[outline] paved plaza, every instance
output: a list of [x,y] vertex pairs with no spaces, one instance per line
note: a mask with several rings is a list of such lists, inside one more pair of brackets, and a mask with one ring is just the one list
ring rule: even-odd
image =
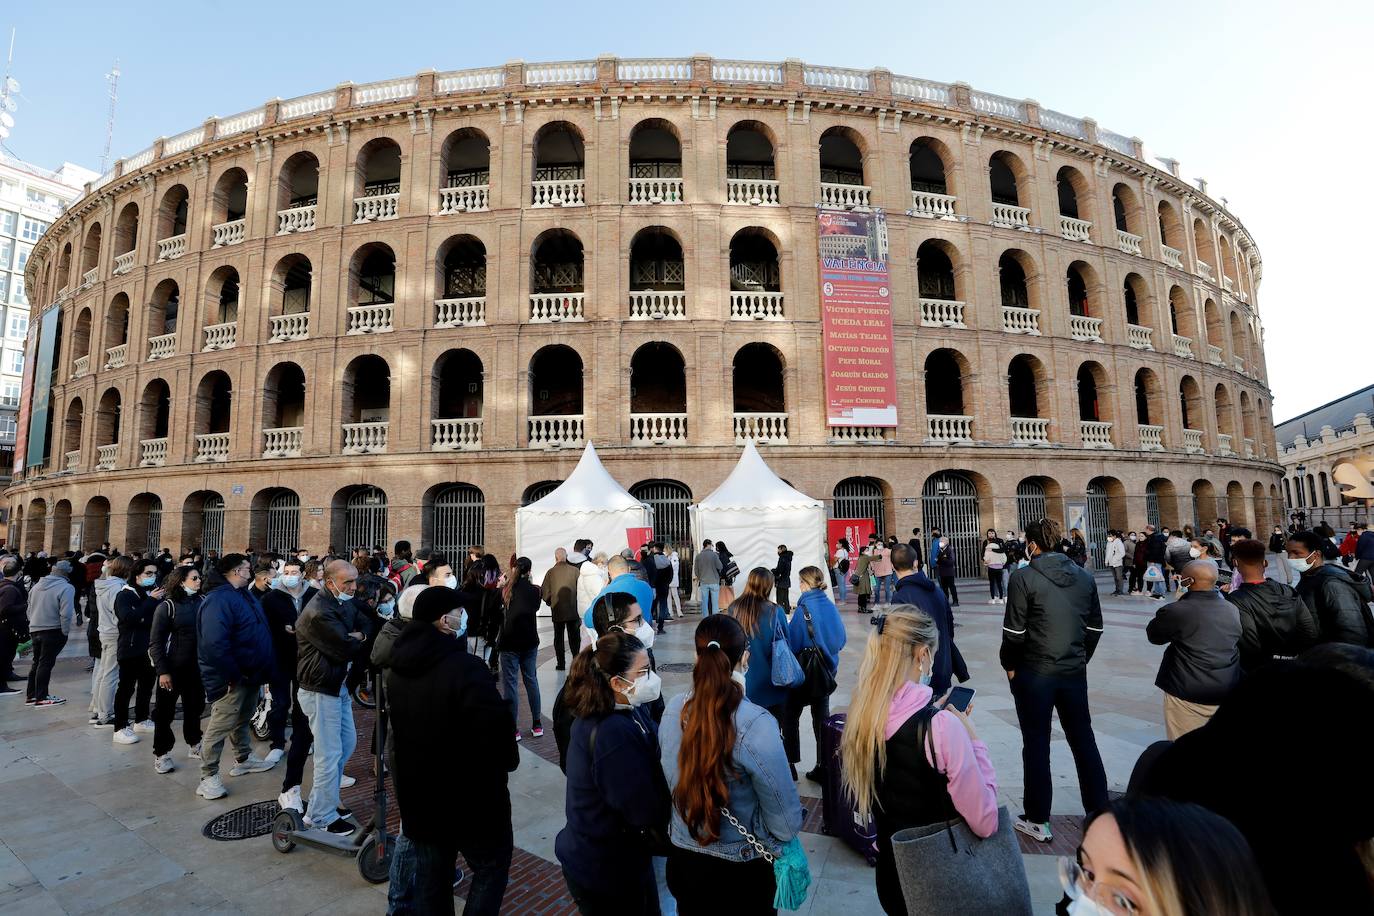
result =
[[[214,817],[235,807],[276,798],[285,763],[267,773],[224,779],[230,796],[210,803],[193,794],[200,775],[178,736],[175,773],[155,775],[149,734],[136,746],[112,745],[110,731],[87,726],[88,684],[83,633],[78,633],[54,673],[53,693],[68,698],[65,706],[42,710],[26,708],[18,696],[0,702],[0,914],[121,913],[377,914],[385,911],[385,886],[366,886],[350,860],[302,848],[284,856],[273,850],[269,836],[230,842],[207,839],[201,829]],[[1159,603],[1143,598],[1104,598],[1106,630],[1089,671],[1093,718],[1111,790],[1122,791],[1140,750],[1164,736],[1160,694],[1152,684],[1162,649],[1147,644],[1144,629]],[[543,738],[522,741],[520,768],[510,777],[517,853],[503,913],[575,913],[554,857],[554,838],[563,824],[564,785],[551,728]],[[962,584],[956,637],[978,690],[973,720],[995,763],[1001,802],[1018,814],[1021,802],[1020,737],[1007,681],[997,661],[1003,606],[986,604],[986,585],[972,580]],[[851,849],[820,832],[819,785],[800,782],[807,813],[804,837],[814,881],[802,914],[880,915],[870,867]],[[1074,815],[1082,815],[1072,759],[1057,726],[1052,758],[1056,843],[1024,856],[1037,912],[1050,913],[1059,895],[1054,853],[1073,846]],[[667,697],[684,690],[690,678],[691,634],[698,618],[690,616],[656,639],[655,650]],[[851,600],[843,609],[850,642],[842,656],[834,710],[846,708],[869,627]],[[368,745],[371,716],[358,718],[364,737],[348,769],[360,782],[344,796],[365,822],[370,791]],[[554,670],[551,623],[542,620],[539,677],[546,721],[563,674]],[[804,737],[802,772],[810,768],[813,744]],[[809,717],[803,717],[803,735],[809,735]]]

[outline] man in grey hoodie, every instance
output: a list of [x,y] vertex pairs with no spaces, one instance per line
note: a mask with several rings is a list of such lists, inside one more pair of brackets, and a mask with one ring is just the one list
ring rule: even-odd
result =
[[39,708],[53,707],[65,703],[65,699],[50,695],[48,691],[53,665],[66,643],[74,621],[74,589],[69,580],[72,569],[70,561],[63,559],[53,564],[49,573],[35,584],[29,596],[28,607],[29,628],[33,644],[33,660],[27,685],[26,704]]
[[114,698],[118,683],[118,621],[115,609],[115,599],[126,584],[126,578],[131,568],[129,560],[124,557],[106,559],[102,566],[101,576],[93,582],[99,642],[102,650],[92,674],[90,713],[90,725],[96,728],[113,728],[114,716]]

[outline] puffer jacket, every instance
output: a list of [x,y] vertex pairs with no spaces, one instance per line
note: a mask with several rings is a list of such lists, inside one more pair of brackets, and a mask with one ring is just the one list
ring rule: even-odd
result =
[[1267,579],[1259,583],[1244,583],[1227,594],[1226,599],[1238,608],[1241,624],[1240,659],[1243,672],[1249,674],[1271,661],[1294,657],[1320,640],[1320,629],[1310,609],[1289,585]]
[[1083,677],[1103,631],[1103,620],[1098,590],[1092,575],[1062,553],[1041,553],[1026,566],[1013,571],[1009,580],[1000,656],[1002,667],[1008,671],[1029,670],[1038,674],[1061,677]]
[[1346,570],[1328,563],[1302,575],[1296,589],[1297,593],[1307,604],[1314,614],[1320,627],[1322,641],[1348,643],[1360,646],[1370,646],[1369,610],[1366,603],[1369,595],[1368,584],[1364,585],[1363,593],[1357,580]]
[[144,657],[148,655],[152,621],[160,599],[149,597],[148,591],[139,586],[126,584],[115,599],[115,611],[119,623],[118,659],[122,661]]
[[597,596],[609,581],[609,576],[604,568],[591,561],[587,561],[580,566],[577,587],[577,606],[579,619],[583,618]]
[[254,686],[266,683],[274,674],[275,662],[271,633],[265,614],[259,602],[244,589],[238,590],[223,582],[204,597],[198,619],[197,644],[198,660],[208,701],[214,702],[227,693],[230,685],[246,684]]
[[1215,590],[1187,591],[1177,600],[1161,607],[1147,626],[1147,637],[1153,645],[1167,645],[1155,683],[1163,692],[1188,702],[1210,705],[1220,704],[1240,682],[1241,672],[1239,649],[1241,623],[1238,609]]
[[295,625],[298,657],[297,676],[300,689],[333,696],[339,695],[351,662],[359,655],[363,642],[350,636],[351,632],[363,632],[365,625],[353,601],[342,602],[326,589],[321,589],[303,610]]
[[178,591],[181,600],[167,598],[157,604],[151,624],[148,652],[150,660],[159,675],[168,675],[191,668],[197,668],[198,660],[196,634],[199,611],[203,596],[198,594],[186,596]]

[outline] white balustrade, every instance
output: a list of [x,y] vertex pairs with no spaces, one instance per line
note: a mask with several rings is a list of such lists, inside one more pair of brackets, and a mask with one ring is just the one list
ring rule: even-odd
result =
[[106,350],[106,360],[104,368],[109,369],[121,368],[126,364],[127,354],[127,344],[120,344]]
[[212,226],[212,247],[222,247],[240,243],[246,238],[246,219],[239,219]]
[[681,203],[683,199],[683,180],[679,177],[660,177],[656,178],[629,178],[628,200],[629,204],[648,204]]
[[530,416],[528,422],[529,448],[546,448],[579,447],[584,444],[585,421],[583,415],[562,415],[558,416]]
[[84,355],[76,358],[73,362],[72,373],[72,379],[78,379],[86,375],[89,370],[89,355]]
[[1222,283],[1223,289],[1227,292],[1234,292],[1234,283],[1232,278],[1223,274],[1222,279]]
[[682,320],[687,318],[687,299],[685,291],[676,290],[666,291],[630,291],[629,296],[630,318],[634,320],[659,319],[667,319]]
[[1124,155],[1139,158],[1133,139],[1111,131],[1099,129],[1098,134],[1098,141],[1104,146]]
[[417,90],[417,77],[408,77],[354,86],[352,101],[355,106],[369,105],[401,100],[413,97]]
[[1141,242],[1143,237],[1118,229],[1116,234],[1117,236],[1117,246],[1119,250],[1125,253],[1140,256],[1142,253]]
[[1112,422],[1081,420],[1080,425],[1080,433],[1084,448],[1093,448],[1110,449],[1114,447],[1111,436]]
[[173,332],[149,338],[149,345],[148,360],[151,361],[168,358],[174,355],[177,334]]
[[1039,310],[1019,307],[1002,306],[1002,325],[1004,332],[1016,334],[1041,335],[1038,325]]
[[343,440],[342,454],[347,455],[384,453],[387,448],[389,421],[367,422],[342,424]]
[[806,85],[823,88],[847,90],[858,92],[869,92],[871,87],[869,71],[846,68],[804,65],[803,70],[803,78]]
[[1192,454],[1200,454],[1204,452],[1202,442],[1203,430],[1189,429],[1185,428],[1183,431],[1183,440],[1184,452]]
[[1061,215],[1059,218],[1061,235],[1064,239],[1086,242],[1090,240],[1091,221]]
[[480,326],[485,324],[485,296],[435,300],[436,316],[435,328],[444,328]]
[[165,436],[161,438],[145,439],[140,441],[140,467],[160,467],[166,464],[168,448],[168,440]]
[[1163,436],[1163,426],[1158,425],[1138,424],[1139,447],[1143,451],[1164,451]]
[[730,319],[735,320],[784,320],[784,294],[780,292],[772,292],[730,291]]
[[1244,374],[1245,370],[1245,363],[1242,357],[1238,356],[1232,356],[1232,368],[1238,373]]
[[286,121],[316,115],[333,109],[336,101],[336,94],[334,90],[326,90],[314,94],[298,97],[280,102],[278,106],[278,121]]
[[187,234],[181,234],[156,241],[157,255],[157,261],[164,261],[179,258],[185,253],[187,246]]
[[489,67],[446,72],[438,74],[436,78],[436,93],[445,94],[501,88],[505,83],[505,67]]
[[350,335],[393,332],[393,303],[379,304],[352,306],[348,308],[348,322],[346,334]]
[[755,205],[776,205],[780,204],[779,182],[771,179],[741,179],[729,178],[727,182],[727,203]]
[[734,413],[733,418],[735,441],[736,445],[744,445],[748,440],[759,444],[788,444],[787,432],[788,413]]
[[64,470],[68,473],[73,473],[79,470],[81,458],[81,450],[70,451],[65,453],[65,457]]
[[660,58],[656,59],[622,59],[617,61],[617,79],[626,82],[678,82],[687,81],[692,78],[692,60],[684,58]]
[[278,342],[307,339],[309,335],[309,312],[269,316],[269,329],[270,333],[269,342]]
[[1040,125],[1053,131],[1080,139],[1086,139],[1086,132],[1083,120],[1049,109],[1041,108],[1040,113]]
[[1178,269],[1182,269],[1181,251],[1170,247],[1166,245],[1161,245],[1163,259],[1166,265]]
[[203,142],[205,137],[205,129],[203,125],[164,140],[162,152],[163,157],[175,155],[191,149]]
[[961,301],[919,298],[921,321],[922,326],[957,328],[965,328],[964,313],[965,303]]
[[234,348],[236,341],[236,322],[230,322],[205,327],[205,344],[203,348],[204,352]]
[[1211,265],[1198,259],[1197,263],[1198,275],[1209,281],[1214,281],[1214,275]]
[[1244,457],[1247,459],[1253,459],[1255,456],[1255,440],[1252,438],[1244,438],[1243,441]]
[[216,139],[227,137],[248,131],[258,129],[265,121],[265,108],[259,108],[224,118],[218,120],[215,131]]
[[1176,356],[1189,359],[1193,358],[1192,342],[1191,338],[1175,334],[1173,337],[1173,349]]
[[542,180],[532,181],[532,207],[537,208],[569,206],[581,206],[585,204],[585,178],[559,180]]
[[283,235],[314,230],[316,226],[316,204],[309,204],[278,211],[278,235]]
[[482,418],[477,418],[432,419],[432,451],[461,451],[480,450],[481,444]]
[[1218,433],[1217,439],[1218,441],[1218,455],[1222,457],[1234,457],[1235,453],[1232,447],[1232,436],[1229,434]]
[[821,206],[849,209],[868,208],[871,191],[869,186],[821,182]]
[[117,461],[118,451],[118,443],[97,446],[97,470],[114,470]]
[[942,105],[949,105],[952,86],[948,84],[935,81],[899,76],[892,76],[891,81],[891,86],[894,96],[901,96],[924,102]]
[[893,440],[895,429],[888,427],[864,426],[833,426],[829,426],[829,439],[832,443],[841,444],[881,444]]
[[115,256],[112,268],[112,276],[120,276],[132,270],[135,258],[135,251],[128,252]]
[[631,413],[630,418],[630,439],[632,444],[641,445],[658,445],[681,444],[687,442],[687,413]]
[[396,218],[398,214],[399,193],[390,193],[355,198],[355,224],[392,219]]
[[530,323],[546,323],[564,321],[585,321],[585,293],[530,294]]
[[441,188],[439,192],[439,214],[448,215],[469,212],[488,211],[490,204],[490,185],[471,185],[465,186]]
[[98,278],[99,272],[99,268],[93,268],[83,273],[79,290],[89,289],[94,285]]
[[277,458],[300,457],[302,453],[303,441],[303,427],[280,428],[264,429],[264,445],[263,458]]
[[597,77],[597,62],[592,60],[525,65],[524,82],[529,85],[594,82]]
[[775,63],[714,59],[712,63],[712,80],[719,82],[734,82],[760,84],[779,84],[785,81],[782,64]]
[[1069,322],[1071,337],[1076,340],[1102,342],[1101,329],[1103,319],[1085,316],[1070,315]]
[[1040,418],[1028,418],[1012,417],[1010,420],[1013,445],[1045,445],[1049,443],[1048,434],[1049,420]]
[[224,462],[228,460],[229,450],[229,433],[196,434],[196,454],[194,459],[195,463],[218,462]]
[[1221,347],[1209,344],[1207,348],[1208,359],[1212,364],[1219,365],[1224,365],[1223,352]]
[[993,202],[992,207],[992,214],[991,225],[1013,228],[1029,228],[1030,208]]
[[927,414],[927,420],[928,440],[934,442],[955,443],[972,441],[972,417],[961,415],[941,415]]
[[1024,101],[976,90],[970,93],[970,103],[974,110],[982,113],[994,115],[1021,122],[1026,122],[1026,107]]
[[922,191],[912,190],[912,215],[930,218],[951,219],[956,219],[955,205],[957,199],[956,196]]
[[1143,350],[1153,350],[1152,341],[1153,328],[1131,324],[1127,324],[1127,342],[1130,347]]

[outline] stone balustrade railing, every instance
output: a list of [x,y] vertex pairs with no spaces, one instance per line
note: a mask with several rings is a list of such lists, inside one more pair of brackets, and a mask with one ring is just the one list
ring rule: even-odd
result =
[[79,470],[81,461],[81,450],[73,450],[65,453],[64,470],[68,473],[74,473]]
[[140,440],[140,467],[160,467],[165,466],[168,452],[168,439],[164,437]]
[[993,202],[991,225],[1018,229],[1029,228],[1030,208]]
[[171,332],[149,338],[148,361],[170,358],[174,355],[176,342],[176,332]]
[[965,303],[961,301],[919,298],[921,325],[931,327],[966,328],[964,319]]
[[1218,443],[1218,455],[1222,457],[1233,457],[1235,453],[1232,446],[1233,437],[1230,434],[1218,433],[1217,437]]
[[1010,422],[1013,445],[1049,445],[1048,433],[1049,420],[1042,418],[1031,418],[1011,417]]
[[1153,350],[1152,341],[1153,328],[1131,324],[1127,324],[1127,342],[1130,347],[1143,350]]
[[352,335],[393,332],[393,319],[394,305],[390,303],[376,304],[352,306],[347,309],[348,317],[346,335]]
[[682,444],[687,441],[688,414],[684,413],[630,413],[630,442],[636,445],[659,445]]
[[1068,240],[1088,242],[1090,238],[1091,221],[1060,215],[1059,220],[1061,236]]
[[1221,282],[1224,290],[1229,293],[1234,292],[1234,282],[1230,276],[1223,274]]
[[871,90],[871,77],[869,71],[845,68],[809,65],[803,65],[803,81],[809,86],[858,92],[867,92]]
[[1161,249],[1163,259],[1167,266],[1182,270],[1182,251],[1162,244]]
[[86,271],[82,275],[81,282],[78,291],[88,289],[94,286],[98,279],[99,275],[99,268],[97,267]]
[[71,377],[73,380],[78,379],[84,376],[88,373],[90,360],[89,355],[84,355],[76,358],[73,362],[72,373]]
[[636,320],[668,319],[681,320],[687,319],[687,296],[684,290],[664,290],[662,291],[630,291],[629,296],[629,319]]
[[348,455],[385,453],[387,449],[389,421],[366,422],[342,424],[343,441],[342,454]]
[[532,208],[540,208],[585,205],[585,179],[550,180],[537,180],[531,182],[532,192]]
[[436,317],[435,328],[472,327],[485,325],[485,314],[486,296],[476,297],[463,297],[435,300]]
[[1123,230],[1117,230],[1116,236],[1118,249],[1125,253],[1140,256],[1142,255],[1142,249],[1141,244],[1143,240],[1141,236],[1133,234]]
[[955,219],[957,198],[952,195],[913,190],[911,194],[912,200],[911,214],[915,216],[943,219]]
[[122,344],[106,349],[106,359],[103,369],[110,369],[121,368],[126,364],[127,356],[127,344]]
[[1138,436],[1141,450],[1148,451],[1164,451],[1163,436],[1163,426],[1158,425],[1138,424]]
[[679,177],[660,177],[656,178],[629,178],[628,204],[666,204],[681,203],[683,199],[683,179]]
[[217,248],[241,243],[246,237],[246,229],[247,225],[245,219],[238,219],[212,226],[212,247]]
[[943,415],[927,414],[927,437],[930,442],[951,443],[973,442],[972,430],[973,417],[964,415]]
[[300,457],[303,450],[303,427],[284,427],[278,428],[264,429],[264,445],[263,458],[283,458]]
[[779,292],[730,291],[730,319],[735,320],[784,320],[784,294]]
[[692,79],[693,68],[691,59],[650,58],[652,59],[622,59],[617,61],[616,71],[617,79],[627,82],[684,82]]
[[111,274],[113,276],[120,276],[132,270],[135,259],[135,251],[129,251],[114,257]]
[[759,444],[775,444],[784,445],[788,444],[788,413],[740,413],[733,413],[733,425],[736,445],[742,445],[749,441]]
[[399,193],[388,193],[359,197],[354,199],[355,209],[354,224],[393,219],[398,216]]
[[585,440],[585,417],[581,415],[560,415],[556,416],[530,416],[528,422],[529,448],[546,448],[581,447]]
[[237,326],[236,322],[228,322],[204,327],[205,343],[202,351],[206,352],[234,348],[236,341],[236,332]]
[[473,212],[487,211],[490,207],[490,185],[471,185],[465,186],[441,188],[439,192],[439,214],[446,215]]
[[777,180],[765,179],[741,179],[729,178],[727,182],[727,203],[754,205],[780,205],[780,184]]
[[547,323],[565,321],[585,321],[585,293],[578,292],[574,293],[530,294],[530,323]]
[[1240,356],[1232,356],[1232,367],[1235,372],[1243,374],[1245,373],[1245,360]]
[[1080,424],[1080,434],[1084,448],[1110,449],[1114,447],[1111,434],[1113,424],[1110,422],[1082,420]]
[[1211,265],[1198,259],[1196,263],[1198,275],[1209,281],[1214,281],[1214,274]]
[[1070,335],[1075,340],[1102,342],[1101,331],[1103,319],[1085,316],[1071,315],[1069,319]]
[[862,185],[855,185],[821,182],[820,187],[821,193],[820,200],[821,206],[846,209],[868,208],[870,204],[871,187]]
[[1204,451],[1202,442],[1203,440],[1203,430],[1185,428],[1183,431],[1183,445],[1185,453],[1194,454],[1202,454]]
[[309,334],[309,324],[310,314],[306,312],[269,316],[269,342],[279,342],[308,339]]
[[165,239],[161,239],[156,242],[157,256],[156,261],[172,260],[180,257],[186,253],[188,239],[186,232]]
[[1223,351],[1221,347],[1209,344],[1207,347],[1208,361],[1215,365],[1224,365],[1223,355]]
[[1038,324],[1040,310],[1009,306],[1002,306],[1002,328],[1004,332],[1016,334],[1040,335],[1040,330]]
[[1243,438],[1243,454],[1246,459],[1253,459],[1255,456],[1255,440],[1252,438]]
[[278,235],[283,235],[314,230],[316,226],[316,215],[317,205],[310,204],[278,211]]
[[883,444],[887,442],[894,441],[895,429],[888,427],[866,426],[830,425],[828,439],[833,444]]
[[1192,339],[1178,334],[1173,334],[1173,350],[1175,355],[1184,358],[1193,358]]
[[223,462],[228,460],[229,450],[229,433],[196,434],[196,446],[195,463]]
[[118,444],[97,445],[97,470],[113,470],[116,466],[118,454]]
[[432,420],[432,451],[472,451],[481,449],[482,418],[446,418]]

